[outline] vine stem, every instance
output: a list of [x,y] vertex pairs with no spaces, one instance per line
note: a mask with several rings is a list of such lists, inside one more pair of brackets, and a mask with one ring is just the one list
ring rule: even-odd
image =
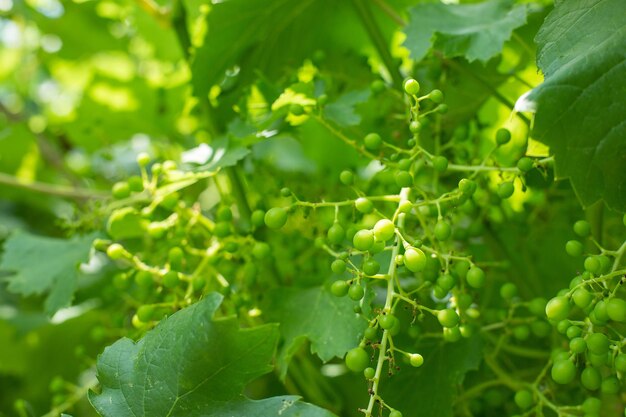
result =
[[80,387],[80,389],[76,390],[67,400],[58,406],[54,407],[51,411],[41,417],[56,417],[67,410],[79,401],[92,389],[97,386],[98,382],[97,378],[94,375],[85,385]]
[[[364,416],[371,417],[375,403],[378,398],[378,392],[382,371],[386,357],[386,351],[390,336],[388,330],[384,330],[379,348],[379,353],[369,402]],[[384,309],[385,312],[390,312],[395,293],[394,282],[395,284],[396,266],[395,258],[398,254],[401,243],[401,238],[397,235],[395,239],[395,245],[392,251],[389,266],[388,274],[387,291]],[[408,201],[408,196],[411,188],[402,188],[400,195],[400,201],[398,207],[401,207],[404,201]],[[404,227],[406,213],[400,213],[397,218],[397,227],[400,229]]]
[[78,199],[105,199],[110,198],[110,193],[95,191],[85,189],[39,182],[35,181],[25,181],[11,175],[4,173],[0,173],[0,184],[7,185],[13,187],[20,188],[35,192],[62,197]]

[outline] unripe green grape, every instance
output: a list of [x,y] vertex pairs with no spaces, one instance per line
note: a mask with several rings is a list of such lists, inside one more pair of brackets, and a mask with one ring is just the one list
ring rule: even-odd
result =
[[321,94],[321,95],[317,97],[317,105],[321,107],[327,104],[328,102],[328,96],[325,94]]
[[519,325],[513,328],[513,335],[515,339],[522,341],[526,340],[530,337],[531,331],[530,327],[526,325]]
[[566,251],[567,254],[573,257],[577,257],[582,255],[584,249],[582,243],[576,240],[571,240],[566,243],[565,247]]
[[287,187],[282,187],[280,191],[280,195],[283,197],[288,197],[292,196],[292,190]]
[[409,187],[413,185],[413,178],[409,172],[400,170],[402,171],[397,171],[394,176],[395,183],[400,187],[404,188],[405,187]]
[[401,202],[398,207],[398,211],[401,213],[406,213],[404,214],[410,213],[413,207],[412,203],[410,201],[406,200],[405,200]]
[[369,380],[373,379],[375,375],[375,371],[374,368],[370,367],[368,367],[363,371],[364,375],[365,378]]
[[459,341],[462,337],[459,326],[455,326],[457,327],[445,328],[443,330],[443,337],[445,341],[453,343]]
[[543,317],[545,313],[545,309],[547,302],[548,301],[544,298],[542,297],[538,297],[533,299],[528,303],[528,309],[531,313],[532,314],[537,317]]
[[412,95],[414,96],[418,94],[420,90],[420,86],[418,82],[414,79],[410,78],[404,82],[404,90],[408,95]]
[[146,323],[152,320],[154,316],[155,310],[155,306],[153,305],[143,305],[138,308],[136,314],[138,318],[141,322]]
[[449,291],[437,285],[433,287],[433,296],[438,299],[441,300],[443,299],[447,296],[448,292]]
[[378,332],[377,328],[373,327],[368,327],[364,332],[364,338],[370,340],[370,341],[375,340],[376,340],[378,336]]
[[560,321],[567,318],[569,314],[570,310],[570,305],[569,301],[566,297],[558,296],[551,299],[547,304],[545,309],[546,315],[550,320],[556,321]]
[[393,222],[387,219],[380,219],[375,225],[373,229],[374,235],[377,241],[387,241],[391,239],[395,236],[395,226]]
[[484,271],[480,268],[476,266],[472,266],[467,273],[466,280],[469,286],[477,289],[482,288],[485,282],[485,275]]
[[346,281],[342,280],[339,280],[332,283],[331,286],[330,290],[332,294],[338,297],[342,297],[348,294],[349,286]]
[[452,231],[450,226],[447,222],[443,220],[439,220],[436,224],[433,231],[434,235],[437,240],[444,241],[450,238]]
[[422,129],[423,125],[418,121],[414,121],[416,120],[412,121],[411,121],[409,125],[409,129],[411,133],[415,134],[419,133]]
[[229,236],[231,233],[231,223],[227,222],[220,221],[220,222],[215,223],[215,228],[214,226],[213,232],[216,237],[223,238]]
[[586,367],[581,374],[581,385],[585,388],[589,390],[595,391],[601,387],[602,379],[600,372],[596,368],[590,367]]
[[626,354],[622,353],[620,353],[615,357],[614,364],[615,370],[622,373],[626,373]]
[[511,197],[513,195],[514,191],[514,186],[513,182],[507,181],[508,182],[503,182],[499,184],[497,191],[498,196],[502,199],[507,199]]
[[380,264],[374,259],[370,258],[363,263],[363,272],[367,275],[371,276],[375,275],[379,272],[380,268]]
[[341,274],[346,271],[346,262],[343,260],[339,259],[335,259],[331,264],[331,269],[333,273],[337,274]]
[[264,221],[265,213],[263,210],[257,209],[251,215],[251,222],[253,226],[258,227],[264,225]]
[[462,310],[464,310],[470,307],[473,302],[472,296],[471,295],[466,293],[461,293],[463,294],[459,294],[456,298],[456,305]]
[[230,207],[224,206],[222,206],[217,210],[216,215],[217,220],[222,221],[229,222],[227,221],[232,221],[233,217],[232,211]]
[[396,410],[391,410],[389,416],[390,417],[403,417],[402,413],[400,411]]
[[569,327],[566,332],[566,336],[570,339],[576,338],[581,336],[582,334],[582,330],[581,328],[574,325],[573,325]]
[[569,320],[565,319],[558,322],[556,327],[558,332],[562,334],[565,334],[571,325],[571,323]]
[[603,394],[607,394],[612,395],[617,394],[620,390],[620,383],[618,379],[614,376],[609,376],[602,381],[601,386],[601,391]]
[[456,285],[456,281],[454,277],[450,274],[446,274],[439,276],[437,279],[437,285],[443,289],[445,292],[449,291]]
[[533,169],[534,163],[532,159],[527,157],[523,157],[518,160],[517,164],[517,168],[521,171],[525,173]]
[[420,367],[424,364],[424,359],[422,355],[418,353],[414,353],[409,355],[409,359],[411,366],[416,367]]
[[559,360],[554,363],[551,370],[551,376],[554,381],[560,384],[567,384],[573,381],[576,375],[576,368],[574,364],[569,360]]
[[139,166],[143,167],[147,166],[150,162],[151,158],[148,153],[142,152],[137,155],[136,161]]
[[139,287],[144,289],[148,289],[152,287],[154,283],[154,278],[153,274],[147,271],[143,270],[139,271],[138,271],[134,278],[135,282]]
[[446,157],[442,156],[435,156],[432,161],[433,167],[436,171],[441,173],[446,171],[448,167],[448,160]]
[[348,294],[349,298],[355,301],[358,301],[362,299],[364,295],[364,290],[362,286],[356,283],[355,283],[349,287]]
[[168,271],[163,277],[163,286],[170,289],[177,287],[180,283],[180,280],[178,272],[174,271]]
[[395,324],[397,320],[397,319],[394,315],[390,314],[384,314],[379,316],[378,320],[380,327],[384,329],[384,330],[388,330],[392,328]]
[[515,393],[514,400],[516,404],[520,409],[525,410],[529,408],[534,404],[533,395],[529,390],[520,390]]
[[612,266],[612,262],[608,256],[604,255],[600,255],[596,257],[600,263],[600,268],[599,273],[605,274],[610,272]]
[[365,147],[369,150],[375,151],[381,148],[382,142],[383,142],[381,136],[376,133],[369,133],[369,134],[365,136],[364,141]]
[[441,114],[445,114],[448,112],[449,108],[447,104],[439,104],[435,109],[435,111]]
[[589,398],[586,398],[581,406],[583,411],[587,414],[599,414],[602,404],[601,400],[597,398],[591,397],[587,397]]
[[502,298],[506,300],[510,300],[511,299],[517,295],[517,288],[515,284],[511,283],[504,283],[500,289],[500,294]]
[[346,355],[345,361],[346,365],[351,371],[355,372],[361,372],[365,370],[368,366],[370,362],[369,356],[365,350],[361,347],[357,347],[350,350]]
[[170,263],[170,265],[175,265],[178,267],[180,267],[184,258],[184,253],[183,251],[180,247],[176,246],[169,249],[168,254],[168,259]]
[[581,337],[577,337],[572,339],[571,339],[569,343],[569,348],[572,353],[579,354],[585,352],[587,349],[587,345],[585,340]]
[[404,264],[410,271],[414,272],[418,272],[423,271],[427,264],[427,258],[423,251],[419,249],[413,247],[409,247],[405,250],[404,257]]
[[328,241],[332,244],[339,245],[344,241],[346,232],[344,228],[336,221],[328,230],[327,235]]
[[586,237],[590,235],[591,231],[591,227],[589,223],[587,221],[583,220],[578,220],[580,221],[575,222],[573,226],[574,233],[581,237]]
[[459,322],[459,317],[457,313],[452,309],[446,309],[438,311],[437,318],[440,324],[444,327],[451,328],[456,326]]
[[384,242],[375,240],[374,244],[372,246],[369,250],[370,253],[373,254],[379,253],[385,250],[385,244]]
[[580,288],[576,289],[572,295],[572,299],[576,305],[582,309],[586,308],[590,305],[593,300],[594,296],[588,291],[584,288]]
[[430,100],[434,102],[435,104],[439,104],[443,102],[444,99],[443,94],[440,90],[436,89],[432,91],[431,91],[428,96]]
[[496,140],[497,145],[503,145],[507,143],[511,140],[511,134],[509,130],[505,128],[501,128],[497,130],[495,138]]
[[353,172],[348,170],[343,170],[340,174],[339,178],[341,183],[345,185],[352,185],[354,182],[354,176]]
[[610,343],[606,335],[602,333],[593,333],[588,335],[586,340],[588,348],[590,352],[598,355],[602,355],[606,354],[609,350]]
[[626,322],[626,301],[618,298],[611,298],[606,304],[607,313],[610,319],[614,321],[621,322]]
[[464,260],[460,260],[455,263],[453,267],[453,272],[461,279],[465,279],[468,271],[469,271],[470,267],[470,263],[468,261]]
[[475,182],[472,180],[465,178],[464,178],[460,180],[458,185],[459,189],[463,194],[470,195],[474,194],[475,191],[477,187]]
[[355,200],[355,207],[358,211],[362,213],[367,214],[372,212],[374,207],[372,202],[368,199],[364,197],[360,197]]
[[588,352],[587,357],[588,362],[592,365],[600,368],[608,364],[609,362],[609,358],[607,354],[608,353],[599,354]]
[[127,179],[128,186],[130,191],[135,192],[140,192],[144,190],[143,182],[142,178],[138,176],[132,176]]
[[115,243],[114,243],[110,245],[109,246],[106,251],[108,257],[113,260],[118,260],[124,258],[127,254],[127,253],[123,246],[119,244]]
[[265,242],[256,242],[253,247],[251,251],[253,257],[258,260],[266,259],[270,254],[271,253],[271,249],[269,245]]
[[129,186],[127,182],[118,182],[113,185],[112,190],[112,194],[115,199],[122,199],[127,197],[130,196],[130,190]]
[[596,273],[600,272],[601,266],[600,261],[594,256],[590,256],[586,258],[584,262],[584,266],[585,270],[593,274],[598,274]]
[[362,229],[357,232],[354,236],[353,241],[353,245],[357,250],[366,251],[372,247],[374,243],[374,235],[372,231],[368,229]]
[[286,224],[287,220],[287,209],[280,207],[274,207],[266,212],[264,219],[265,223],[269,228],[274,229],[278,229],[282,227]]
[[[600,323],[606,323],[609,319],[609,317],[607,311],[607,305],[605,301],[601,300],[596,303],[596,304],[592,313],[595,319]],[[590,313],[590,318],[592,318],[591,314]]]

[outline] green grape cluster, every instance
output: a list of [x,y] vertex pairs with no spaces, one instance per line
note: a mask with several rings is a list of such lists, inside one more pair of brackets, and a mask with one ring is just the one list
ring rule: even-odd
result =
[[113,196],[117,200],[110,204],[110,213],[105,227],[111,240],[97,240],[94,244],[95,248],[104,252],[120,271],[112,277],[111,285],[116,289],[125,291],[130,301],[131,322],[134,327],[145,330],[166,316],[197,301],[204,294],[214,291],[230,294],[229,300],[234,313],[251,309],[250,292],[240,290],[255,287],[259,272],[269,267],[267,261],[273,256],[269,244],[253,235],[260,227],[279,228],[286,222],[287,214],[283,209],[274,208],[266,212],[260,209],[255,210],[244,221],[229,203],[223,202],[206,213],[193,203],[198,195],[182,193],[199,181],[213,180],[214,172],[186,172],[171,161],[150,164],[150,157],[143,153],[136,158],[141,171],[141,177],[132,177],[127,181],[113,184]]
[[[494,149],[473,165],[457,158],[449,146],[435,155],[422,146],[421,132],[448,110],[438,89],[420,97],[420,84],[411,78],[403,83],[409,109],[409,136],[404,147],[398,146],[372,131],[360,141],[351,141],[363,154],[377,159],[384,167],[382,173],[390,179],[375,193],[356,171],[344,170],[339,176],[339,183],[351,187],[354,197],[334,202],[306,202],[291,194],[292,205],[271,208],[264,219],[269,228],[279,229],[288,222],[288,214],[297,209],[334,209],[334,221],[317,239],[316,244],[331,257],[330,270],[335,276],[328,289],[336,297],[347,297],[353,301],[355,313],[363,316],[369,324],[358,343],[345,355],[345,365],[351,372],[362,373],[369,387],[369,402],[361,411],[368,417],[375,415],[375,407],[393,417],[403,414],[382,398],[379,390],[386,374],[390,375],[401,369],[403,363],[416,368],[428,363],[428,355],[414,350],[421,340],[422,328],[435,329],[428,337],[438,337],[445,343],[455,343],[474,336],[488,320],[481,316],[481,290],[489,281],[489,265],[474,258],[469,240],[480,237],[483,230],[479,219],[487,214],[492,201],[502,205],[515,194],[517,182],[525,189],[525,173],[548,162],[522,157],[514,167],[499,167],[492,153],[512,139],[507,129],[497,130]],[[546,335],[551,331],[550,324],[542,318],[546,300],[536,300],[527,304],[532,313],[524,323],[538,323],[536,332]],[[512,306],[517,304],[517,288],[509,282],[501,288],[502,299]],[[530,326],[525,324],[514,329],[519,340],[530,336]],[[418,344],[404,349],[403,330],[416,337]],[[495,185],[488,174],[496,172],[502,180]],[[520,394],[519,403],[529,403],[527,394]],[[492,321],[501,322],[500,315]]]

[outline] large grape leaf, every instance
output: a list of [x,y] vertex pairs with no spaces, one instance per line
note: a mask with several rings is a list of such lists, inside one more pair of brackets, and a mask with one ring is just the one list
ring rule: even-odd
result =
[[9,283],[8,290],[26,296],[48,292],[44,307],[47,314],[52,314],[61,308],[68,306],[72,299],[75,290],[79,264],[88,261],[91,246],[94,236],[88,235],[67,240],[34,235],[24,232],[16,232],[5,242],[5,250],[0,263],[0,269],[15,273],[7,279]]
[[420,60],[426,55],[432,43],[448,57],[464,56],[470,61],[479,60],[485,62],[500,53],[504,44],[510,37],[514,29],[526,24],[526,6],[522,5],[513,6],[514,0],[492,0],[482,3],[458,5],[439,3],[429,3],[419,4],[410,9],[410,20],[404,31],[407,37],[403,44],[409,49],[414,60]]
[[467,372],[478,369],[482,359],[482,348],[481,339],[477,336],[454,343],[446,343],[436,342],[428,346],[421,346],[420,352],[424,357],[424,365],[417,370],[409,368],[403,369],[396,375],[381,384],[383,398],[391,404],[401,404],[405,410],[414,410],[410,415],[414,417],[452,417],[452,410],[458,387],[462,382]]
[[576,192],[585,207],[603,198],[611,208],[626,210],[626,81],[626,3],[622,0],[581,0],[577,1],[560,1],[546,19],[536,38],[538,46],[538,64],[545,76],[545,82],[532,91],[530,98],[538,102],[534,130],[535,137],[548,145],[555,157],[557,177],[569,177]]
[[97,363],[98,378],[101,384],[101,393],[90,393],[90,400],[98,412],[105,417],[222,417],[245,416],[332,417],[331,413],[311,405],[299,402],[297,397],[275,397],[258,401],[249,400],[241,394],[246,384],[255,378],[272,370],[270,364],[278,337],[277,325],[268,325],[247,329],[239,329],[235,318],[213,319],[214,314],[223,300],[221,295],[212,293],[199,302],[170,316],[136,343],[124,337],[104,350]]
[[334,296],[323,287],[314,287],[309,289],[291,288],[281,288],[270,293],[268,314],[274,320],[279,321],[281,334],[284,339],[284,344],[279,359],[279,364],[282,374],[286,374],[287,364],[297,347],[305,337],[311,341],[311,351],[319,356],[324,362],[336,357],[343,357],[346,352],[357,345],[367,324],[360,316],[354,313],[355,302],[346,297],[340,298]]

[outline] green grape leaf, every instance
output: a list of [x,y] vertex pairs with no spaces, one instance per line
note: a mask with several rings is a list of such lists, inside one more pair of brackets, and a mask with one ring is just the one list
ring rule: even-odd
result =
[[482,345],[480,337],[476,336],[454,343],[420,344],[420,352],[424,358],[424,365],[418,369],[406,366],[396,375],[381,383],[382,391],[382,397],[390,404],[401,404],[404,409],[413,410],[412,417],[451,417],[458,384],[462,383],[465,375],[468,371],[477,370],[482,360]]
[[530,98],[537,104],[533,137],[548,145],[555,158],[556,175],[560,178],[569,178],[583,206],[587,206],[602,198],[609,206],[618,210],[626,210],[626,140],[626,48],[626,2],[619,0],[582,0],[577,2],[559,1],[546,19],[536,38],[538,46],[538,64],[545,76],[545,81],[531,92]]
[[194,166],[194,171],[214,171],[220,168],[227,167],[235,165],[249,154],[250,150],[244,147],[238,146],[231,146],[227,138],[220,138],[210,145],[206,144],[202,144],[183,153],[182,158],[182,162],[200,166]]
[[485,62],[500,53],[505,42],[511,37],[513,30],[525,24],[527,11],[524,5],[513,6],[514,0],[493,0],[482,3],[455,5],[456,4],[428,3],[419,4],[410,9],[410,20],[404,31],[407,37],[404,44],[410,51],[413,60],[421,60],[427,53],[432,43],[435,48],[441,50],[447,57],[464,56],[469,61],[479,60]]
[[46,313],[51,314],[64,307],[70,305],[77,283],[78,268],[81,263],[88,261],[94,235],[87,235],[70,239],[60,239],[34,235],[24,232],[16,232],[5,242],[5,250],[0,263],[0,270],[10,271],[14,274],[6,279],[9,283],[8,288],[11,292],[17,293],[25,296],[48,293],[44,306]]
[[312,405],[300,403],[297,397],[276,397],[253,402],[240,394],[248,382],[272,370],[270,363],[277,343],[278,331],[276,324],[246,329],[239,329],[235,318],[213,318],[222,301],[222,295],[211,293],[199,302],[174,314],[163,321],[136,343],[124,337],[105,349],[98,359],[97,366],[98,378],[101,384],[101,393],[90,392],[89,398],[93,406],[103,417],[156,417],[160,416],[177,417],[286,416],[329,417],[333,415]]
[[310,340],[312,353],[316,354],[325,362],[335,357],[343,357],[347,351],[357,345],[364,330],[367,326],[367,322],[354,312],[355,302],[346,297],[338,298],[322,287],[315,287],[307,289],[289,288],[281,288],[270,293],[268,313],[271,319],[279,322],[281,334],[285,342],[278,360],[278,365],[284,377],[289,360],[305,337]]
[[351,91],[343,95],[333,102],[324,107],[324,116],[328,119],[343,127],[358,125],[361,121],[361,116],[355,112],[355,107],[359,104],[365,102],[369,97],[370,93],[369,89],[361,90]]

